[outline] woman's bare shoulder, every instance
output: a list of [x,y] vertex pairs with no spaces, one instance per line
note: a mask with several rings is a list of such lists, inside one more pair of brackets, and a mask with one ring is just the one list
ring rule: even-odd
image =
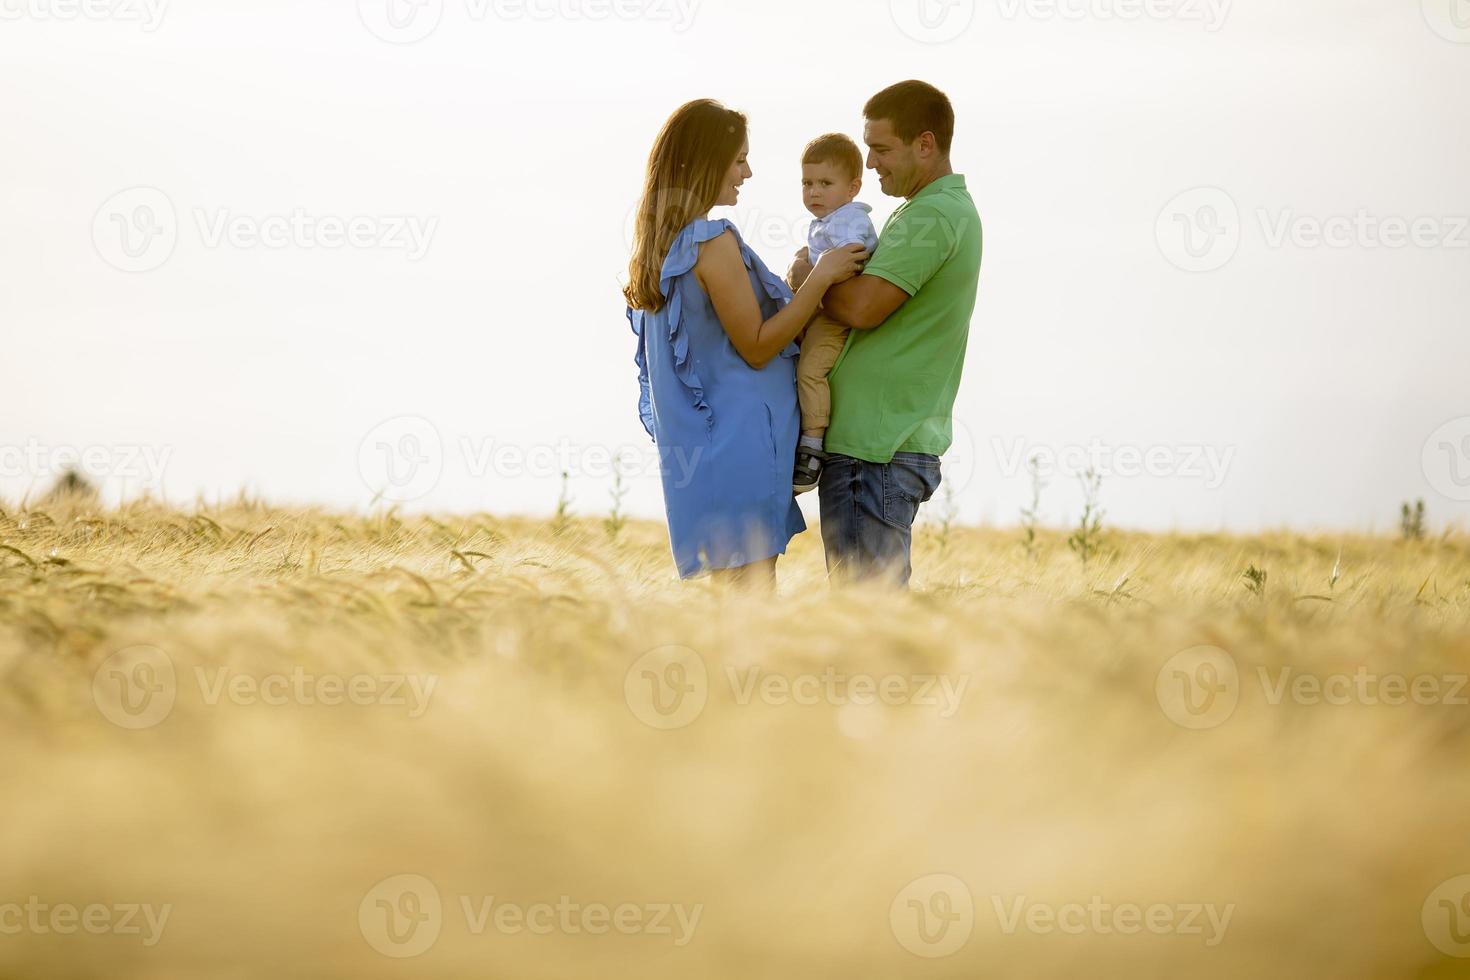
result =
[[727,228],[724,232],[698,245],[700,263],[709,259],[717,260],[730,257],[739,258],[740,253],[738,239],[733,229]]
[[695,268],[696,274],[702,281],[707,273],[730,272],[737,268],[743,268],[744,262],[740,252],[739,242],[733,230],[728,229],[719,235],[699,244]]

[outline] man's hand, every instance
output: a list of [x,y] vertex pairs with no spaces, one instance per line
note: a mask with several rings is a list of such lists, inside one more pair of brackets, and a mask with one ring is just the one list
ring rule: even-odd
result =
[[808,247],[804,246],[797,252],[788,273],[788,285],[794,290],[799,289],[810,275],[813,270],[813,266],[810,260]]

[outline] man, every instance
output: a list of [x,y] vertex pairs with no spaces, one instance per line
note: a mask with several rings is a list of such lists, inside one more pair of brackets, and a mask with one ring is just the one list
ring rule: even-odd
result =
[[[941,483],[939,458],[952,443],[952,415],[975,304],[982,251],[982,225],[963,176],[953,172],[950,159],[955,117],[948,97],[922,81],[905,81],[879,92],[864,106],[867,168],[877,171],[883,193],[906,199],[887,222],[863,274],[827,291],[825,313],[853,329],[830,377],[832,416],[825,443],[826,457],[819,488],[822,533],[829,573],[834,580],[881,579],[906,588],[910,577],[911,528],[920,504],[929,499]],[[792,279],[799,282],[810,269],[803,252],[791,269]]]

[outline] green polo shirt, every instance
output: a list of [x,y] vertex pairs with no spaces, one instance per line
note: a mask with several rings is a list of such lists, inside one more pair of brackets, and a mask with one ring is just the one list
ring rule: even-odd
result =
[[830,375],[832,414],[825,442],[827,451],[884,464],[898,451],[942,455],[952,443],[952,410],[958,389],[977,292],[982,253],[982,224],[962,175],[948,175],[931,183],[892,213],[863,274],[884,279],[909,294],[909,298],[876,329],[853,329]]

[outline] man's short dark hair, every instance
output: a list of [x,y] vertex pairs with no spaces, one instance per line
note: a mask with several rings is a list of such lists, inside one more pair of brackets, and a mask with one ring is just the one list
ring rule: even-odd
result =
[[925,132],[933,132],[941,154],[949,155],[954,131],[954,111],[949,98],[933,85],[917,80],[908,80],[888,87],[871,98],[864,108],[864,116],[869,120],[889,120],[899,138],[910,144]]

